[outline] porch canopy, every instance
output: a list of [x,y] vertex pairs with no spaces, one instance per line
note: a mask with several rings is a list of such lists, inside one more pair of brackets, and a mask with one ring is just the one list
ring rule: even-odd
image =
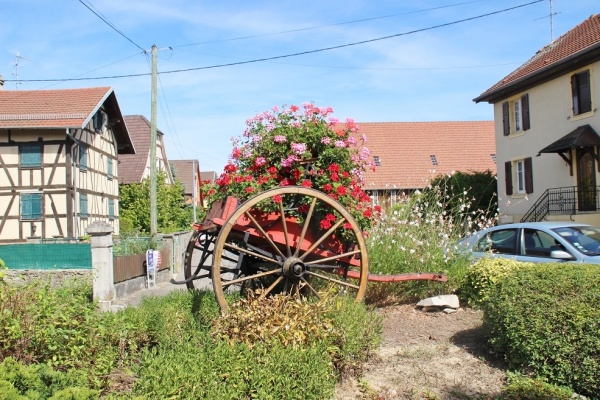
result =
[[590,125],[586,124],[577,128],[573,131],[544,148],[538,152],[538,156],[542,153],[556,153],[561,154],[571,149],[583,147],[587,147],[600,146],[600,137]]

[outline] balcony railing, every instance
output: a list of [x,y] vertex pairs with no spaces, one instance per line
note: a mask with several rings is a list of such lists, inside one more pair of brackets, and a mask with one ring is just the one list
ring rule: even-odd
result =
[[521,222],[535,222],[543,220],[548,215],[571,215],[583,213],[596,212],[600,211],[600,187],[594,187],[587,189],[582,189],[575,186],[570,187],[553,188],[546,190],[529,210],[521,220]]

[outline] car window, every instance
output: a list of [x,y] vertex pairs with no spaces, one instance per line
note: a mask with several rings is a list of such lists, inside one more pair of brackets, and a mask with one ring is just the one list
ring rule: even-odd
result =
[[542,257],[546,257],[550,258],[550,255],[553,250],[564,250],[564,247],[557,242],[554,237],[547,233],[546,232],[534,229],[524,229],[523,238],[522,254],[529,256]]
[[480,239],[475,247],[475,251],[480,252],[489,252],[501,254],[515,254],[517,231],[516,229],[503,229],[490,232]]
[[552,229],[558,234],[573,245],[574,248],[585,255],[594,256],[600,255],[600,231],[598,228],[585,226],[576,226],[572,227],[565,227]]

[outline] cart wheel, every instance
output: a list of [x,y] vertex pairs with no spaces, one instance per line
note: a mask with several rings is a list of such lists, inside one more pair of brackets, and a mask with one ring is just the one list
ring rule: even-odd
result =
[[[303,296],[309,294],[319,296],[324,290],[333,290],[352,297],[357,301],[362,300],[366,290],[368,275],[368,258],[366,244],[361,230],[351,214],[338,202],[322,192],[308,188],[291,186],[272,189],[261,193],[244,202],[227,220],[220,230],[214,246],[212,269],[212,278],[214,293],[224,315],[229,308],[224,294],[239,290],[243,296],[245,290],[260,290],[260,297],[281,293]],[[237,255],[237,262],[232,266],[231,257],[225,257],[227,253]],[[267,205],[273,212],[260,212]],[[357,278],[348,281],[349,271]]]
[[207,278],[210,276],[210,269],[212,262],[212,252],[214,248],[214,243],[216,238],[216,234],[203,231],[198,231],[194,230],[186,249],[184,263],[184,273],[187,289],[201,289],[209,287],[210,283]]

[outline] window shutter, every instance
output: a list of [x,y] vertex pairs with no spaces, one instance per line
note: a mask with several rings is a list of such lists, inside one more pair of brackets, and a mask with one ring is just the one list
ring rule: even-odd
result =
[[513,193],[512,178],[512,163],[511,161],[507,161],[506,163],[505,161],[505,178],[506,194],[508,195],[512,195]]
[[590,82],[590,76],[589,69],[578,74],[579,86],[580,108],[580,113],[584,113],[592,111],[592,104]]
[[523,130],[525,131],[530,129],[530,115],[529,111],[528,94],[526,94],[521,97],[522,119]]
[[510,133],[510,127],[509,120],[510,116],[509,111],[509,103],[505,101],[502,105],[503,123],[503,132],[504,136],[508,136]]
[[532,164],[532,159],[533,158],[529,157],[525,159],[524,158],[525,178],[525,190],[527,194],[532,193],[533,193],[533,185]]

